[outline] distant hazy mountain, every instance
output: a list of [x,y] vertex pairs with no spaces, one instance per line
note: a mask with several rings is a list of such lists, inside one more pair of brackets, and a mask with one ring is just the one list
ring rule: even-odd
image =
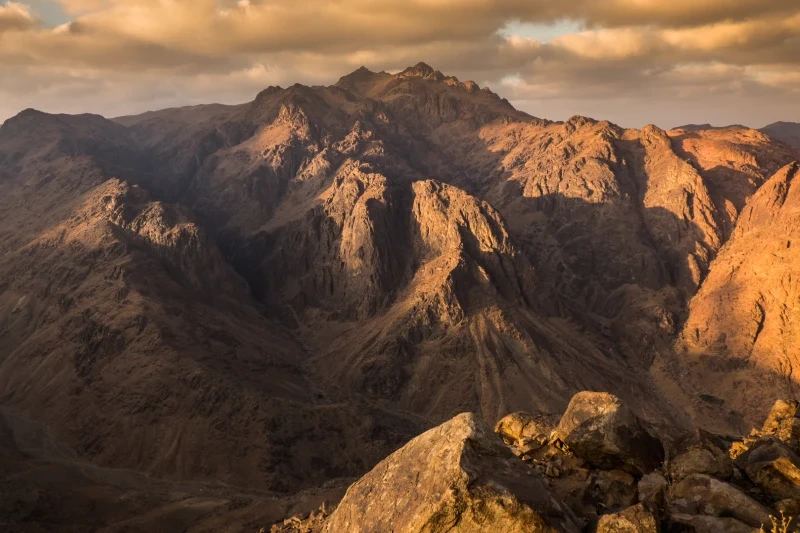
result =
[[761,129],[761,131],[796,148],[800,149],[800,123],[790,122],[776,122]]

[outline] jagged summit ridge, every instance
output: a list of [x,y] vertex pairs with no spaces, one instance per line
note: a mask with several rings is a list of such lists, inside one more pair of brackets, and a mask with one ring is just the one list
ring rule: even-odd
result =
[[[757,131],[738,128],[685,130],[629,129],[579,116],[562,123],[534,119],[472,85],[422,65],[392,75],[359,69],[332,87],[269,87],[253,102],[236,106],[209,105],[165,110],[116,120],[38,115],[0,133],[0,379],[2,401],[48,425],[53,437],[71,441],[85,461],[149,472],[153,478],[203,482],[211,478],[261,489],[294,492],[340,477],[357,477],[411,436],[467,410],[486,422],[522,408],[561,413],[576,390],[608,390],[645,412],[650,420],[677,427],[691,420],[726,433],[764,415],[767,395],[741,394],[736,383],[770,384],[770,394],[789,392],[796,376],[794,325],[789,310],[796,307],[795,179],[780,170],[798,158],[797,152]],[[709,358],[720,371],[712,380],[696,374]],[[678,338],[694,339],[685,354],[673,345]],[[726,312],[709,319],[703,300]]]
[[400,72],[398,76],[417,77],[434,79],[441,82],[445,77],[440,71],[435,70],[429,65],[423,62],[421,62],[413,66],[409,67]]
[[458,78],[454,76],[448,76],[439,71],[434,69],[423,61],[412,67],[409,67],[397,74],[398,77],[413,77],[442,82],[454,87],[465,90],[470,93],[483,92],[492,96],[499,98],[496,94],[491,91],[488,87],[481,88],[477,83],[471,80],[460,82]]
[[[336,86],[364,94],[368,94],[378,86],[382,88],[393,80],[397,82],[412,82],[416,80],[432,82],[443,85],[475,95],[484,94],[500,101],[500,98],[487,87],[482,88],[473,81],[460,82],[456,76],[448,76],[421,61],[416,65],[407,68],[393,75],[385,72],[374,72],[363,66],[350,74],[343,77],[337,82]],[[502,101],[507,104],[507,100]]]

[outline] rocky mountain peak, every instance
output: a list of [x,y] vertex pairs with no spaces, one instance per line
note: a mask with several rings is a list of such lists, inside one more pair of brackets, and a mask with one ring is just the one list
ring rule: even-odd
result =
[[340,78],[340,81],[345,80],[356,80],[368,78],[376,74],[376,73],[370,70],[366,66],[362,66],[357,69],[351,73],[347,75]]
[[266,99],[271,96],[279,93],[284,90],[279,86],[271,86],[258,93],[255,99],[256,102],[260,102]]
[[69,115],[65,114],[52,114],[29,108],[4,122],[0,128],[0,132],[6,135],[11,136],[18,134],[28,134],[35,129],[42,133],[46,131],[52,133],[56,131],[64,135],[72,134],[84,136],[101,131],[115,130],[120,133],[123,129],[115,124],[108,121],[100,115],[92,114]]
[[6,120],[0,127],[13,124],[29,119],[36,117],[42,117],[48,115],[41,111],[37,110],[33,108],[27,108],[16,115]]
[[[430,66],[422,61],[415,66],[409,67],[397,74],[395,77],[400,79],[411,78],[420,78],[426,80],[432,80],[438,82],[444,82],[448,84],[465,88],[465,84],[463,84],[454,76],[447,76],[438,70],[435,70]],[[469,82],[473,85],[474,85],[474,82]]]
[[357,93],[366,93],[377,83],[391,77],[388,73],[382,72],[374,72],[363,66],[353,72],[339,79],[335,86]]
[[[423,62],[420,62],[414,66],[409,67],[399,73],[399,76],[413,77],[430,78],[435,77],[438,71],[435,71],[432,67],[427,64]],[[444,77],[442,74],[442,78]]]
[[[577,390],[607,391],[617,397],[579,395],[557,425],[527,424],[537,438],[585,456],[588,467],[544,445],[532,467],[549,479],[590,482],[586,506],[607,510],[635,496],[631,478],[650,476],[663,457],[643,421],[734,434],[750,421],[761,420],[775,394],[790,397],[800,377],[797,279],[800,259],[798,152],[754,130],[730,128],[687,130],[627,129],[579,116],[562,123],[534,119],[470,81],[462,82],[422,63],[395,75],[360,68],[331,87],[269,87],[250,104],[192,106],[109,121],[94,115],[65,116],[25,111],[0,131],[0,383],[3,402],[48,426],[46,435],[76,443],[82,461],[149,472],[153,480],[210,481],[301,495],[330,481],[360,476],[414,435],[464,411],[475,412],[383,464],[401,474],[408,464],[438,467],[424,451],[452,451],[442,471],[456,481],[475,472],[486,484],[436,484],[463,489],[441,516],[456,516],[465,503],[518,511],[541,525],[559,525],[569,514],[515,486],[538,474],[519,462],[482,426],[511,411],[564,412]],[[339,532],[365,501],[395,502],[376,473],[353,490],[332,523]],[[522,471],[495,478],[500,451]],[[534,492],[559,499],[558,487],[542,479]],[[679,489],[693,495],[705,478],[693,478]],[[591,442],[596,421],[608,429],[602,442]],[[474,442],[497,454],[485,466]],[[410,503],[402,519],[427,521]],[[391,504],[375,510],[394,521]],[[99,521],[81,530],[103,530]],[[220,513],[232,508],[220,497]]]

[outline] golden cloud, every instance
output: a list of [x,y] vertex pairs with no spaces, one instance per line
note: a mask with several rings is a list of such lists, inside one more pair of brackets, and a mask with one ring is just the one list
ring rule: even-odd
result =
[[0,5],[0,32],[12,30],[26,30],[35,27],[38,23],[38,19],[33,15],[32,11],[28,5],[13,1],[4,3],[6,5]]
[[[19,102],[48,87],[44,101],[54,101],[58,86],[73,96],[81,80],[105,80],[119,94],[150,94],[153,105],[200,99],[232,101],[266,79],[326,84],[363,64],[378,70],[399,70],[422,59],[463,78],[473,78],[522,103],[557,98],[586,102],[623,94],[642,99],[648,95],[707,94],[709,90],[735,92],[744,98],[769,91],[770,99],[788,104],[795,93],[786,80],[794,80],[800,70],[800,4],[795,0],[603,0],[392,0],[60,0],[61,7],[75,19],[55,29],[42,26],[32,8],[21,2],[0,3],[0,68],[20,74],[13,84],[30,83],[27,97],[12,92],[10,77],[0,77],[0,101]],[[547,41],[500,32],[512,22],[544,24],[571,21],[570,31]],[[159,96],[153,96],[150,87],[163,87]]]

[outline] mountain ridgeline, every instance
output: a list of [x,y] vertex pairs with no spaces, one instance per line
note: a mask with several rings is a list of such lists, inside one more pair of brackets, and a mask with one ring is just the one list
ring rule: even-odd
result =
[[[269,87],[247,104],[195,106],[117,118],[24,111],[0,126],[0,405],[12,448],[51,462],[54,454],[18,436],[39,426],[59,450],[58,457],[110,472],[134,471],[164,483],[215,483],[284,495],[359,476],[414,436],[467,410],[490,424],[512,411],[563,412],[576,391],[613,392],[655,426],[741,432],[762,421],[776,397],[793,397],[800,377],[800,233],[797,145],[770,130],[701,127],[628,129],[578,116],[561,123],[530,117],[489,90],[418,64],[394,75],[359,69],[330,87]],[[204,512],[236,500],[221,494]],[[107,483],[81,469],[87,482]]]

